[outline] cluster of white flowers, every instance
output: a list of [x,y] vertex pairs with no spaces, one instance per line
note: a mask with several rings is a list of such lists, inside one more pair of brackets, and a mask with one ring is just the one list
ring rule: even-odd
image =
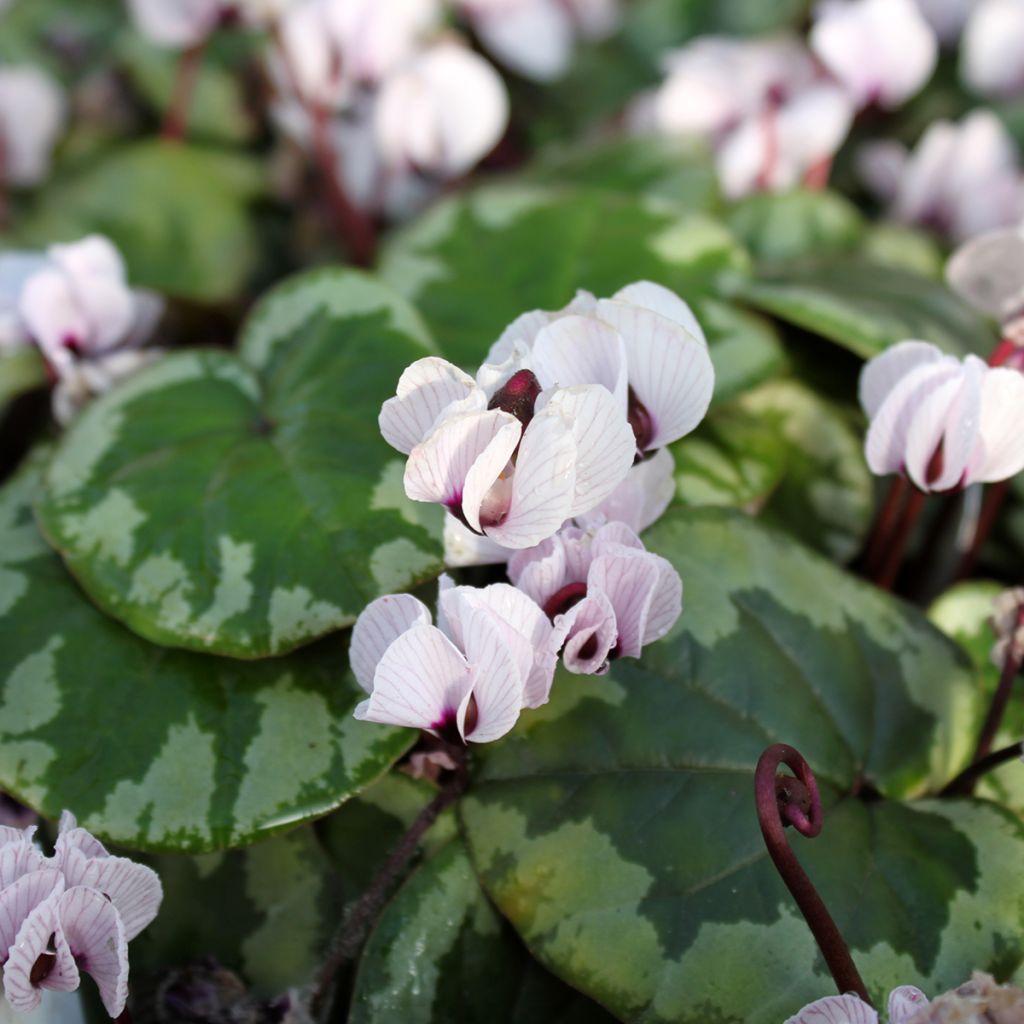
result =
[[476,590],[442,580],[436,628],[423,604],[403,594],[379,599],[364,611],[354,627],[351,648],[353,672],[371,697],[357,709],[357,718],[419,727],[441,735],[479,742],[504,736],[524,709],[546,702],[560,651],[569,671],[599,675],[616,657],[638,657],[643,647],[665,635],[682,612],[682,583],[671,564],[645,549],[636,532],[661,515],[673,494],[673,460],[665,446],[693,430],[708,410],[715,377],[703,332],[688,305],[667,288],[640,281],[603,300],[583,291],[560,312],[532,311],[513,321],[494,345],[475,378],[436,356],[417,361],[402,374],[395,397],[384,403],[379,421],[385,439],[408,456],[404,490],[414,500],[441,503],[451,513],[445,542],[450,565],[507,561],[511,582]]
[[158,354],[156,350],[141,350],[140,346],[150,338],[163,309],[162,299],[150,292],[129,287],[124,264],[115,246],[104,236],[92,235],[74,243],[51,246],[45,253],[23,252],[0,253],[0,353],[33,344],[41,351],[54,380],[53,401],[54,414],[61,424],[69,423],[89,398],[105,391]]
[[96,982],[105,1009],[114,1019],[123,1012],[127,998],[129,970],[127,944],[155,918],[162,899],[161,881],[151,869],[110,853],[66,811],[61,820],[53,857],[45,857],[32,841],[34,826],[22,831],[0,825],[0,972],[5,1000],[15,1011],[28,1012],[39,1006],[42,989],[69,992],[79,988],[81,970],[90,974]]

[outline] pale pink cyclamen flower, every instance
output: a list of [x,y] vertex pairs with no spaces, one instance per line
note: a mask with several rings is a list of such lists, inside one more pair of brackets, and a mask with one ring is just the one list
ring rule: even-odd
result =
[[930,77],[937,63],[938,43],[935,35],[913,0],[831,0],[819,6],[809,38],[811,48],[829,71],[845,88],[859,108],[875,104],[885,109],[894,109],[917,93]]
[[954,252],[946,266],[946,278],[951,288],[978,309],[998,319],[1003,326],[1004,334],[1015,335],[1019,332],[1013,325],[1024,315],[1024,229],[1017,227],[984,233],[971,239]]
[[455,0],[456,6],[469,22],[484,48],[508,68],[530,79],[547,82],[560,78],[570,69],[576,39],[597,40],[610,36],[619,26],[621,15],[619,0]]
[[920,490],[939,493],[979,482],[995,482],[1009,478],[1024,469],[1024,376],[1015,370],[991,367],[972,354],[962,361],[923,341],[904,341],[892,347],[866,364],[860,379],[860,402],[871,421],[865,447],[868,465],[875,474],[905,473]]
[[[795,1015],[787,1019],[786,1024],[880,1024],[879,1013],[853,993],[821,998],[806,1006]],[[913,986],[901,986],[891,992],[888,1000],[887,1013],[888,1024],[911,1024],[920,1011],[929,1005],[929,1001],[921,990]]]
[[185,49],[195,46],[207,38],[222,22],[236,16],[238,6],[230,0],[128,0],[129,9],[135,25],[140,34],[158,46],[174,49]]
[[122,1014],[128,993],[127,943],[154,919],[163,896],[159,879],[152,870],[121,857],[111,856],[99,841],[78,825],[69,811],[62,815],[54,856],[47,859],[31,842],[34,827],[22,831],[0,827],[0,961],[5,999],[14,1010],[27,1013],[39,1005],[42,989],[72,991],[78,988],[82,969],[95,979],[105,1008],[112,1018]]
[[612,522],[590,531],[568,526],[535,548],[514,553],[507,564],[511,581],[538,604],[552,621],[558,635],[566,640],[562,655],[565,666],[574,673],[604,674],[610,661],[620,657],[639,657],[643,647],[665,636],[682,612],[682,581],[673,566],[663,558],[647,551],[635,533],[623,524]]
[[62,91],[54,79],[41,69],[30,66],[0,66],[0,185],[19,187],[34,186],[43,181],[49,174],[53,149],[65,125],[66,105]]
[[1010,98],[1024,94],[1024,5],[1018,0],[981,0],[972,11],[966,25],[961,46],[961,73],[965,82],[972,90],[986,97]]
[[889,214],[897,220],[933,230],[958,243],[992,229],[1017,224],[1024,216],[1024,194],[1017,147],[998,118],[991,111],[977,110],[966,116],[958,125],[944,120],[932,123],[910,155],[898,142],[882,142],[864,148],[860,155],[860,171],[870,187],[890,205]]
[[446,739],[488,743],[508,733],[524,708],[535,708],[547,702],[561,641],[542,611],[526,595],[506,583],[480,588],[454,586],[447,576],[440,577],[436,627],[426,606],[411,595],[399,594],[376,599],[361,613],[352,630],[350,664],[358,683],[371,695],[354,710],[356,719],[424,729]]

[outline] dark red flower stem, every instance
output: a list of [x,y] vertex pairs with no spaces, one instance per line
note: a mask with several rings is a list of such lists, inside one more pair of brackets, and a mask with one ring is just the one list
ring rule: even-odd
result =
[[430,803],[420,813],[396,845],[362,896],[352,905],[344,916],[334,938],[331,951],[320,972],[310,1006],[313,1017],[326,1016],[330,1008],[328,1003],[336,976],[343,967],[356,959],[372,926],[387,902],[397,881],[418,849],[421,839],[445,809],[461,797],[468,783],[467,750],[463,744],[448,744],[447,751],[456,766]]
[[329,111],[321,104],[306,98],[300,86],[300,81],[292,65],[279,25],[275,23],[271,31],[292,95],[302,104],[310,123],[314,154],[337,232],[348,251],[351,262],[358,267],[372,267],[375,261],[377,244],[376,229],[372,218],[358,209],[350,200],[341,183],[340,158],[333,143]]
[[1010,761],[1019,759],[1024,753],[1024,741],[1019,741],[995,751],[968,766],[940,791],[939,797],[971,795],[978,780],[986,773]]
[[[808,764],[796,749],[784,744],[775,744],[764,751],[758,762],[755,773],[755,792],[758,817],[763,837],[772,861],[797,904],[816,941],[840,993],[853,992],[871,1006],[866,987],[853,961],[846,943],[823,901],[793,852],[785,835],[785,825],[790,824],[805,837],[813,838],[820,834],[823,824],[821,801],[815,778]],[[778,769],[784,763],[794,772],[793,776],[778,776]]]
[[871,530],[864,559],[864,571],[867,576],[872,577],[878,572],[889,545],[892,532],[898,522],[910,488],[908,480],[902,476],[897,476],[890,484],[888,491]]
[[900,519],[894,528],[880,566],[874,577],[875,583],[883,590],[892,590],[902,564],[907,543],[919,519],[928,495],[912,486]]
[[185,136],[189,111],[207,42],[205,38],[182,52],[179,58],[171,101],[166,113],[161,133],[162,139],[179,143]]
[[[972,793],[978,777],[1012,755],[1007,755],[979,770],[977,766],[985,764],[991,756],[992,747],[1011,697],[1015,680],[1020,673],[1022,664],[1011,634],[998,685],[980,732],[970,765],[941,791],[941,795],[968,795]],[[1017,610],[1014,632],[1024,624],[1024,605]]]

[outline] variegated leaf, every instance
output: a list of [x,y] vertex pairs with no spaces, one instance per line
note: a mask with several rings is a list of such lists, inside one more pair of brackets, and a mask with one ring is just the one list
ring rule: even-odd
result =
[[461,808],[472,857],[488,892],[544,964],[627,1021],[672,1024],[774,1024],[834,988],[812,938],[768,859],[754,811],[753,768],[768,744],[783,741],[800,748],[817,774],[827,809],[821,838],[792,841],[847,938],[874,997],[910,982],[931,993],[947,989],[979,967],[1005,976],[1024,962],[1024,887],[1018,867],[1024,849],[1024,827],[1017,817],[986,801],[917,799],[949,778],[967,758],[979,702],[965,655],[915,611],[848,576],[794,541],[738,514],[706,510],[670,512],[644,536],[649,548],[671,559],[685,581],[687,609],[669,637],[645,651],[643,662],[618,662],[606,678],[559,677],[550,704],[528,715],[509,739],[479,751],[474,789]]
[[376,416],[407,364],[428,352],[429,340],[413,310],[372,278],[352,271],[324,270],[301,275],[277,287],[257,306],[242,334],[239,356],[201,349],[175,354],[146,369],[88,408],[65,437],[47,471],[45,495],[39,507],[42,528],[99,607],[154,642],[246,658],[280,654],[351,622],[371,599],[430,578],[440,570],[440,510],[408,502],[402,488],[403,459],[380,436]]

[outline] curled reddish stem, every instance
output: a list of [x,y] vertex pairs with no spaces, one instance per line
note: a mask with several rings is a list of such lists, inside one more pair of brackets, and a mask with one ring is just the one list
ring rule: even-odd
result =
[[[759,824],[771,859],[797,904],[818,945],[840,993],[853,992],[871,1006],[865,985],[853,961],[846,943],[823,901],[790,847],[785,834],[785,825],[790,824],[805,837],[813,838],[820,834],[823,824],[822,806],[815,778],[808,764],[796,749],[784,744],[774,744],[761,755],[755,773],[755,793]],[[793,776],[780,776],[776,773],[783,763],[793,771]]]

